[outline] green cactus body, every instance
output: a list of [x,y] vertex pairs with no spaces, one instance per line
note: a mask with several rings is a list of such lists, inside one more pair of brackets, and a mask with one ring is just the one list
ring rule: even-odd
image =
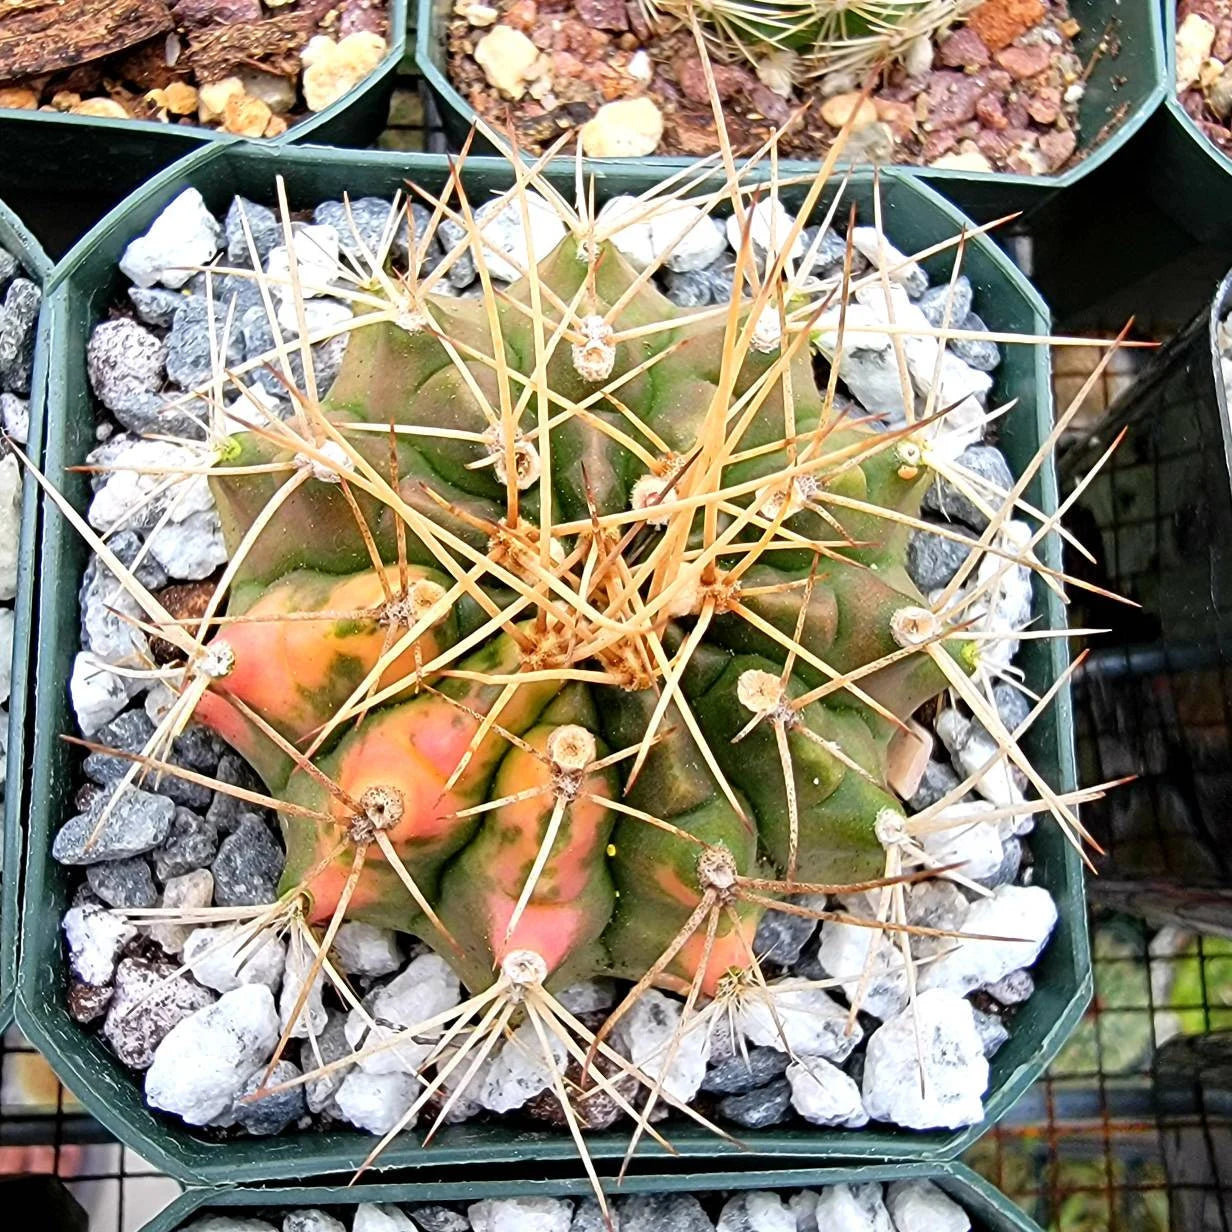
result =
[[[537,953],[553,985],[605,972],[638,981],[674,946],[654,982],[713,995],[726,971],[747,969],[762,903],[738,894],[738,878],[783,879],[795,844],[797,883],[862,881],[882,874],[885,858],[877,821],[902,812],[886,784],[886,745],[904,720],[946,684],[933,659],[917,652],[793,712],[785,733],[791,768],[783,769],[775,734],[742,697],[747,678],[780,678],[795,639],[782,704],[899,650],[895,619],[923,604],[903,569],[908,528],[889,514],[916,515],[929,475],[913,442],[831,419],[806,347],[784,364],[776,349],[748,350],[731,382],[727,412],[715,403],[732,339],[717,315],[617,341],[608,376],[582,374],[574,333],[554,348],[538,382],[536,328],[551,338],[562,305],[576,304],[577,321],[598,319],[620,300],[616,334],[682,316],[605,242],[591,263],[572,235],[538,265],[538,289],[525,277],[490,301],[427,296],[427,317],[357,326],[322,413],[351,450],[351,470],[305,478],[269,519],[238,568],[229,615],[287,613],[288,621],[227,625],[217,638],[235,651],[238,670],[213,682],[197,713],[247,754],[282,801],[288,860],[283,889],[306,894],[315,923],[335,914],[362,844],[377,825],[435,914],[428,919],[380,851],[368,850],[345,915],[417,933],[453,965],[473,992],[487,988],[512,950]],[[210,478],[233,551],[302,459],[270,433],[235,438],[225,471]],[[380,673],[381,703],[317,736],[417,617],[404,610],[406,578],[433,585],[417,612],[448,595],[439,619]],[[693,565],[711,530],[741,544],[774,532],[766,492],[782,494],[784,472],[806,502],[778,521],[794,538],[762,552],[725,589],[724,572],[743,550]],[[313,774],[245,717],[236,697],[294,746],[316,739]],[[669,508],[663,519],[592,524],[635,509],[647,479]],[[493,427],[492,410],[522,402],[515,443]],[[555,540],[546,582],[539,534],[549,489]],[[517,521],[510,521],[503,464],[512,455],[518,469]],[[697,597],[656,606],[654,595],[687,576]],[[681,929],[709,902],[715,922],[681,940]],[[290,621],[291,614],[362,609],[356,618]],[[798,804],[798,834],[788,825],[787,772]],[[715,458],[723,481],[708,488],[702,472]],[[283,472],[236,473],[252,464],[283,464]],[[870,506],[825,505],[826,493]],[[370,559],[374,550],[385,564],[384,586]],[[675,696],[662,703],[670,661]],[[318,424],[313,456],[330,440]],[[946,647],[968,669],[971,654]],[[518,595],[523,610],[501,618]]]
[[[822,745],[796,731],[788,732],[800,817],[798,878],[803,882],[854,883],[881,875],[885,852],[874,831],[880,811],[899,807],[884,786],[880,752],[867,725],[859,717],[836,707],[813,703],[800,712],[799,723],[823,741],[841,749],[864,773],[844,764]],[[769,772],[779,761],[774,734],[765,723],[750,730],[738,744],[733,742],[750,715],[736,697],[741,676],[749,670],[779,675],[778,665],[753,656],[733,657],[717,681],[694,702],[700,721],[714,737],[714,747],[724,770],[750,799],[765,849],[780,869],[788,864],[787,799],[783,776]],[[792,681],[788,691],[797,696],[804,688]]]

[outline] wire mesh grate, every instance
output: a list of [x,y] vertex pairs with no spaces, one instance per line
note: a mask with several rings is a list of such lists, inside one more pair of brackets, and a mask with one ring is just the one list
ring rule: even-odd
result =
[[[1071,624],[1112,631],[1090,641],[1072,692],[1081,782],[1136,778],[1082,812],[1104,854],[1095,861],[1101,875],[1090,879],[1095,996],[1092,1007],[1060,1057],[1003,1124],[971,1151],[970,1161],[1045,1227],[1063,1232],[1232,1232],[1232,1107],[1209,1106],[1200,1087],[1158,1077],[1159,1067],[1178,1047],[1232,1026],[1232,939],[1194,931],[1217,926],[1229,899],[1218,887],[1232,885],[1230,854],[1210,827],[1216,801],[1228,795],[1231,672],[1221,637],[1204,636],[1229,608],[1217,563],[1225,528],[1228,483],[1218,422],[1200,407],[1213,399],[1205,325],[1181,330],[1126,399],[1131,352],[1102,381],[1063,461],[1063,487],[1069,491],[1124,426],[1128,434],[1086,493],[1070,526],[1096,557],[1089,565],[1070,551],[1066,567],[1090,582],[1142,604],[1134,609],[1074,589]],[[1061,406],[1090,373],[1095,356],[1082,349],[1059,354],[1054,386]]]
[[[966,1159],[1047,1229],[1119,1232],[1228,1232],[1232,1225],[1232,1172],[1218,1166],[1220,1135],[1232,1134],[1232,1118],[1197,1104],[1179,1108],[1161,1103],[1153,1076],[1158,1051],[1166,1042],[1232,1027],[1232,943],[1170,926],[1156,930],[1138,919],[1096,908],[1092,915],[1095,998],[1091,1008],[1060,1057],[1005,1121],[971,1151]],[[1196,1203],[1211,1203],[1205,1221],[1191,1218]]]

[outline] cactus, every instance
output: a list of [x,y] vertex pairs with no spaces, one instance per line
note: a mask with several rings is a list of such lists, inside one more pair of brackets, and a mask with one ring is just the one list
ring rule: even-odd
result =
[[[548,1064],[572,1134],[586,1158],[578,1107],[600,1090],[647,1131],[658,1098],[702,1121],[609,1044],[612,1029],[652,985],[686,997],[682,1029],[767,992],[752,938],[767,909],[865,924],[899,938],[936,931],[906,923],[901,887],[936,868],[918,842],[979,775],[909,819],[891,783],[891,752],[914,712],[946,690],[962,699],[998,744],[998,759],[1036,789],[987,814],[1050,813],[1079,841],[1074,806],[1099,788],[1060,796],[1039,776],[989,701],[997,638],[977,618],[1008,570],[1025,564],[1051,585],[1074,581],[1040,564],[1033,547],[1059,527],[1020,496],[1048,452],[1043,449],[1013,492],[993,493],[955,464],[935,430],[951,409],[932,406],[888,431],[841,409],[834,395],[854,275],[820,286],[791,251],[827,185],[824,173],[811,182],[780,250],[758,254],[750,237],[756,196],[776,204],[780,185],[731,172],[721,193],[670,185],[645,195],[643,214],[685,202],[733,211],[742,233],[731,302],[690,312],[674,306],[626,259],[594,212],[585,190],[573,207],[543,175],[519,169],[502,199],[527,216],[533,189],[557,212],[565,235],[501,290],[459,174],[432,203],[430,227],[413,236],[408,274],[390,270],[396,210],[379,245],[338,267],[332,293],[351,299],[353,319],[279,345],[264,361],[218,371],[198,395],[209,411],[208,470],[231,556],[208,610],[191,628],[173,618],[49,484],[50,494],[181,656],[175,706],[127,775],[186,774],[165,753],[191,718],[209,725],[245,755],[264,780],[264,792],[211,781],[214,788],[278,811],[288,854],[280,901],[243,914],[254,930],[279,922],[305,936],[330,980],[329,945],[343,919],[365,920],[418,935],[456,970],[470,996],[454,1011],[408,1032],[433,1044],[423,1092],[402,1125],[440,1094],[439,1123],[506,1030],[529,1022],[549,1059],[554,1039],[585,1072],[580,1091]],[[990,510],[990,525],[946,592],[927,601],[907,578],[903,559],[925,489],[940,474]],[[603,1029],[592,1033],[556,1001],[559,988],[597,974],[619,976],[632,986]],[[307,320],[289,209],[278,185],[291,264],[287,281],[241,270]],[[317,390],[310,343],[347,332],[343,365],[329,390]],[[796,895],[877,890],[872,918],[802,904]],[[294,401],[287,419],[268,414],[252,383],[258,365],[278,374]],[[483,294],[463,300],[441,292],[452,263],[475,260]],[[430,274],[417,271],[446,220],[457,237]],[[1019,510],[1038,523],[1027,542],[1006,537],[1004,523]],[[862,285],[882,284],[894,266],[886,251]],[[224,415],[219,389],[240,391]],[[635,1102],[622,1078],[650,1091]]]
[[979,0],[855,0],[851,3],[839,3],[834,0],[642,0],[648,18],[655,21],[677,20],[693,24],[711,53],[724,61],[743,57],[756,67],[776,54],[794,77],[808,77],[846,71],[864,73],[909,56],[913,43],[930,40],[963,17]]

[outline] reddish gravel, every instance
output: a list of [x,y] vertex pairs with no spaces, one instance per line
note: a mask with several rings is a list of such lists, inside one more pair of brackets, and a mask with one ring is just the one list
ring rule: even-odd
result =
[[[1075,156],[1082,68],[1071,41],[1079,26],[1070,17],[1064,0],[986,0],[958,27],[939,37],[931,69],[912,78],[900,64],[884,71],[872,95],[876,120],[853,134],[850,145],[858,159],[927,165],[946,155],[960,155],[966,165],[977,166],[982,157],[993,170],[1029,173],[1056,172]],[[490,12],[480,27],[455,14],[447,30],[449,74],[461,94],[481,115],[500,126],[511,122],[522,145],[536,151],[588,121],[605,102],[648,94],[664,116],[664,132],[656,153],[702,155],[718,148],[702,67],[690,34],[683,29],[653,34],[636,0],[492,0],[497,22],[523,32],[542,53],[523,96],[515,100],[496,91],[473,56],[475,45],[494,27]],[[760,80],[750,64],[715,64],[713,68],[726,126],[736,151],[756,150],[779,125],[789,125],[779,147],[786,156],[823,158],[838,130],[822,116],[827,97],[860,88],[855,76],[804,83],[785,98]],[[852,107],[844,102],[829,112],[847,115]]]

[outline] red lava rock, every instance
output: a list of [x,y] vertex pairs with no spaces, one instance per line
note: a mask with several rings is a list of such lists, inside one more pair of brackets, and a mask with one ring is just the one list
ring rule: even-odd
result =
[[[117,75],[141,90],[164,88],[173,81],[187,79],[190,75],[185,56],[181,57],[177,66],[167,66],[165,39],[161,38],[133,48],[117,61]],[[57,83],[57,88],[71,91],[85,96],[103,88],[101,66],[96,63],[73,70]],[[95,70],[91,74],[81,70]]]
[[[676,62],[676,75],[686,98],[696,103],[707,104],[710,100],[704,72],[700,59],[694,58]],[[712,64],[712,70],[716,88],[721,100],[725,100],[750,88],[754,79],[747,69],[734,65]]]
[[1015,79],[1024,80],[1035,76],[1049,68],[1052,57],[1052,48],[1046,44],[1035,44],[1030,46],[1011,46],[998,51],[995,58],[998,64],[1009,72]]
[[976,106],[976,115],[983,125],[995,130],[1005,129],[1009,124],[1002,99],[996,93],[989,93],[981,97]]
[[1213,58],[1225,62],[1232,57],[1232,20],[1223,17],[1216,25],[1216,32],[1211,54]]
[[70,982],[67,999],[70,1016],[78,1023],[86,1024],[96,1020],[104,1014],[111,1000],[114,989],[110,985],[103,987],[88,984],[74,980]]
[[650,94],[664,104],[670,107],[678,106],[683,102],[681,93],[676,82],[668,78],[660,72],[655,74],[650,87]]
[[761,84],[749,69],[738,65],[716,65],[712,69],[721,98],[727,98],[752,89],[754,85]]
[[1006,101],[1006,115],[1010,128],[1025,129],[1029,127],[1030,117],[1026,103],[1020,95],[1012,95]]
[[[210,605],[216,581],[206,579],[201,581],[171,584],[163,588],[155,594],[159,602],[172,618],[179,620],[192,620],[204,617]],[[150,649],[155,662],[161,665],[184,659],[184,652],[173,644],[161,638],[150,637]]]
[[708,117],[704,118],[684,113],[678,113],[669,121],[674,132],[676,145],[682,153],[694,155],[705,155],[713,152],[717,144],[717,138],[712,118]]
[[966,16],[967,25],[976,31],[988,48],[994,52],[1006,47],[1021,35],[1039,23],[1045,15],[1045,7],[1041,0],[985,0]]
[[790,117],[792,109],[789,101],[758,81],[749,90],[750,101],[759,113],[776,126],[782,126]]
[[1183,93],[1180,98],[1183,109],[1196,121],[1202,122],[1206,116],[1206,100],[1199,89],[1191,89]]
[[[637,1081],[627,1075],[616,1077],[618,1070],[617,1064],[600,1055],[594,1067],[612,1082],[590,1098],[577,1101],[573,1106],[576,1117],[586,1129],[599,1130],[610,1128],[623,1114],[622,1104],[635,1097]],[[561,1102],[553,1089],[549,1088],[523,1105],[523,1111],[532,1118],[560,1126],[568,1124]],[[566,1073],[566,1080],[576,1086],[582,1086],[582,1065],[575,1061],[570,1063]],[[610,1092],[616,1092],[620,1098],[615,1098]]]
[[551,68],[553,78],[573,78],[581,76],[585,67],[584,63],[569,51],[561,49],[553,51],[551,55]]
[[627,95],[631,84],[628,76],[613,66],[604,64],[599,69],[600,79],[599,83],[602,94],[605,101],[612,101]]
[[988,48],[975,29],[967,26],[956,30],[941,42],[938,49],[941,63],[948,67],[958,67],[981,68],[989,64],[991,56]]
[[913,102],[923,90],[926,79],[918,78],[905,78],[902,83],[889,85],[878,91],[876,98],[891,102]]
[[1026,108],[1032,119],[1041,124],[1048,125],[1054,123],[1061,113],[1062,103],[1062,94],[1059,88],[1050,86],[1044,86],[1034,96],[1027,101]]
[[178,0],[171,8],[178,25],[188,28],[230,24],[240,22],[259,21],[263,15],[260,0]]
[[[49,84],[50,92],[69,91],[85,96],[103,88],[103,68],[98,62],[75,66],[53,77]],[[155,54],[164,67],[164,73],[174,73],[175,69],[166,69],[165,64],[166,56],[165,39],[157,39],[133,49],[133,53],[148,51]],[[132,59],[138,58],[133,54]]]
[[1232,141],[1232,131],[1226,127],[1206,120],[1198,120],[1198,126],[1201,132],[1210,140],[1222,148],[1228,148]]
[[[1066,41],[1033,47],[1032,22],[1061,31],[1067,0],[982,0],[971,23],[964,18],[939,38],[934,68],[912,79],[901,64],[884,71],[868,107],[884,137],[894,136],[894,161],[926,164],[955,149],[973,152],[983,146],[1000,170],[1025,154],[1038,170],[1048,165],[1037,144],[1049,125],[1073,123],[1072,109],[1058,96],[1077,58]],[[471,50],[475,31],[460,17],[450,23],[450,74],[464,94],[478,87],[477,109],[491,120],[510,110],[532,148],[592,116],[605,101],[646,92],[660,106],[665,122],[663,152],[688,155],[713,154],[717,142],[701,64],[687,29],[645,30],[641,0],[502,0],[503,19],[516,26],[531,19],[532,42],[553,57],[552,93],[543,107],[526,97],[512,108],[479,82]],[[820,116],[820,99],[812,92],[803,111],[795,98],[774,94],[743,64],[717,64],[715,78],[734,147],[749,151],[762,143],[773,128],[790,129],[781,147],[786,157],[823,157],[833,133]],[[634,82],[628,72],[629,57],[643,50],[649,55],[654,76],[647,86]],[[340,6],[357,0],[331,0]]]
[[916,131],[917,123],[914,106],[906,102],[896,102],[876,97],[873,101],[876,108],[878,120],[888,125],[897,139],[904,140]]
[[1003,162],[1013,150],[1015,143],[1008,138],[1004,132],[994,130],[989,128],[980,130],[975,136],[976,144],[981,153],[992,162],[996,163]]
[[336,5],[336,0],[296,0],[293,11],[297,15],[309,20],[318,25]]
[[1056,171],[1071,157],[1077,145],[1077,137],[1074,130],[1055,130],[1040,136],[1039,147],[1051,171]]
[[947,71],[937,71],[933,75],[927,90],[927,100],[928,113],[923,125],[926,130],[933,131],[966,121],[974,117],[976,103],[985,90],[983,83],[962,73]]
[[952,129],[928,133],[922,146],[921,163],[928,164],[954,149],[958,143],[958,136]]
[[358,32],[384,33],[385,28],[385,9],[383,0],[347,0],[340,10],[338,32],[340,38]]
[[626,15],[629,27],[644,44],[652,38],[652,32],[639,0],[626,0]]
[[538,9],[535,0],[517,0],[506,10],[501,19],[502,23],[526,33],[533,29],[538,17]]
[[575,6],[578,16],[587,24],[603,29],[620,32],[628,29],[628,16],[624,0],[575,0]]
[[562,24],[562,33],[565,39],[564,49],[576,54],[589,64],[599,64],[607,59],[602,54],[610,44],[610,36],[599,30],[589,27],[578,21],[568,20]]
[[1221,5],[1220,0],[1180,0],[1177,6],[1177,26],[1181,24],[1187,16],[1196,13],[1201,15],[1214,24],[1218,25],[1221,14]]

